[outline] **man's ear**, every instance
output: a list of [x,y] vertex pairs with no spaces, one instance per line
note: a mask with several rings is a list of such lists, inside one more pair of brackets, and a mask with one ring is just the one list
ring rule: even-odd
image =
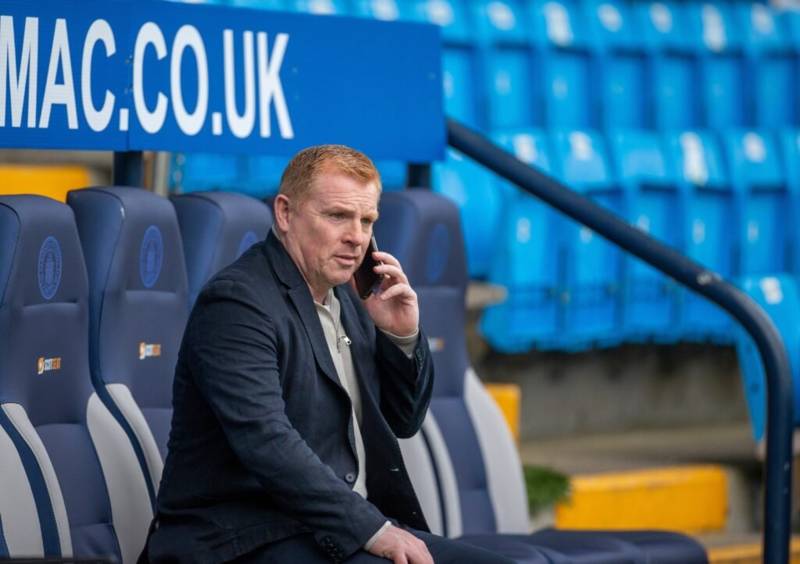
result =
[[273,209],[273,213],[276,226],[281,233],[284,233],[288,231],[290,208],[290,200],[283,194],[279,194],[274,198]]

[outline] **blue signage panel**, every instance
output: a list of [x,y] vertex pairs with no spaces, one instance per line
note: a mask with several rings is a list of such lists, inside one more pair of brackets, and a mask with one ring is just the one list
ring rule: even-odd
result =
[[0,147],[123,150],[154,150],[222,152],[287,155],[315,143],[342,143],[359,148],[373,157],[422,162],[442,158],[445,143],[439,31],[435,26],[340,17],[326,17],[167,2],[66,0],[20,1],[0,0]]

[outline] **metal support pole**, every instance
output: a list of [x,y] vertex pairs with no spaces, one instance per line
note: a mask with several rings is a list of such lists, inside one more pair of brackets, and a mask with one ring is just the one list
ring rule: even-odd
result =
[[763,543],[763,562],[771,564],[787,564],[789,560],[791,501],[793,408],[793,387],[788,358],[781,336],[765,312],[745,294],[713,272],[627,223],[588,199],[519,160],[484,137],[456,121],[448,120],[448,143],[457,150],[594,231],[692,290],[717,304],[738,320],[755,341],[762,358],[766,376],[768,405],[765,497]]
[[113,185],[118,186],[143,187],[143,154],[139,151],[133,151],[129,152],[115,152],[113,163]]

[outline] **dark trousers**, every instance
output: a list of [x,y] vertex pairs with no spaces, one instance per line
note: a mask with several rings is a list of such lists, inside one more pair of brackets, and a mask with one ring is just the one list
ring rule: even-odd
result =
[[[232,564],[290,564],[294,563],[313,564],[330,564],[330,559],[314,540],[311,535],[298,535],[285,540],[273,543],[237,558]],[[466,543],[411,529],[406,529],[425,542],[436,564],[514,564],[515,561]],[[344,562],[347,564],[385,564],[389,561],[360,550]]]

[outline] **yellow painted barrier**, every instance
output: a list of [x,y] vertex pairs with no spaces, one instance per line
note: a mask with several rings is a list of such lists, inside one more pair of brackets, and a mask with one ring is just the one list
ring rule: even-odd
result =
[[723,530],[725,526],[728,507],[726,472],[720,467],[711,465],[698,465],[608,473],[572,477],[570,499],[566,502],[558,504],[555,509],[555,524],[560,528],[619,529],[640,529],[649,528],[674,530],[689,533]]
[[517,384],[499,383],[486,383],[485,387],[500,408],[505,418],[511,432],[517,442],[519,442],[520,422],[520,407],[521,395],[520,388]]
[[[717,547],[708,549],[709,564],[762,564],[762,548],[760,543],[751,543],[751,544]],[[800,564],[800,539],[792,538],[790,548],[790,562],[793,564]]]
[[0,194],[4,195],[15,194],[35,194],[49,197],[64,202],[68,191],[74,189],[88,187],[91,183],[91,175],[89,170],[85,167],[74,165],[55,166],[49,165],[0,165]]

